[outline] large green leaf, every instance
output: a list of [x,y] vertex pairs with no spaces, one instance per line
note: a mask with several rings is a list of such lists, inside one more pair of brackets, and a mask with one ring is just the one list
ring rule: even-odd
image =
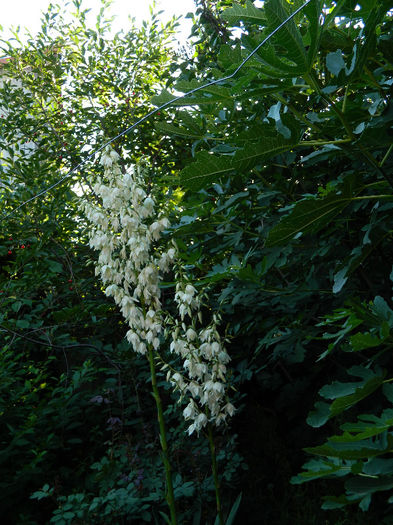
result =
[[194,190],[198,190],[211,184],[218,181],[220,177],[233,171],[245,170],[249,170],[259,162],[263,160],[289,150],[297,143],[298,137],[292,133],[289,140],[285,139],[270,126],[260,126],[258,125],[240,135],[237,140],[245,142],[245,146],[241,149],[237,150],[234,156],[223,156],[219,157],[204,151],[200,152],[196,155],[196,161],[184,168],[180,174],[182,184],[186,187]]
[[[361,367],[352,367],[348,372],[356,376],[360,376],[363,380],[354,382],[341,382],[335,381],[321,388],[319,393],[323,398],[333,400],[331,404],[320,401],[316,402],[314,410],[310,412],[307,421],[312,427],[319,427],[326,423],[329,419],[352,407],[363,399],[369,396],[383,384],[385,373],[376,374],[372,370]],[[385,421],[387,415],[384,420],[375,419],[376,427],[369,423],[359,423],[356,428],[360,433],[367,432],[358,439],[362,439],[369,437],[367,434],[371,425],[370,436],[375,435],[379,433],[381,428],[385,429],[390,426],[390,420]],[[354,430],[354,427],[341,427],[346,431]],[[352,441],[356,439],[348,435]],[[336,435],[337,440],[341,440]]]
[[234,169],[232,159],[229,157],[219,157],[204,151],[202,151],[197,153],[195,162],[184,168],[180,174],[181,178],[181,183],[186,187],[194,190],[198,190],[211,184],[218,181],[220,177]]
[[[307,53],[302,38],[301,34],[294,20],[292,19],[286,23],[274,37],[274,42],[285,48],[285,58],[304,71],[306,71],[308,67],[307,60]],[[282,0],[267,0],[264,6],[270,29],[273,29],[277,27],[288,18],[288,13],[284,7]]]
[[228,72],[233,68],[235,68],[239,65],[242,60],[242,54],[240,44],[235,45],[237,46],[227,45],[222,45],[219,52],[218,57],[218,62],[219,66]]
[[320,0],[314,0],[309,3],[304,9],[305,14],[306,14],[309,21],[308,33],[310,37],[308,50],[307,53],[307,60],[309,68],[313,65],[315,58],[319,48],[322,31],[322,26],[320,22],[321,18],[321,4]]
[[344,475],[349,471],[342,464],[339,460],[331,458],[314,458],[304,464],[303,468],[307,470],[291,478],[291,484],[299,484],[316,479],[323,477],[335,475],[336,476]]
[[383,376],[376,376],[367,381],[363,386],[357,388],[353,394],[336,399],[332,404],[330,408],[331,416],[334,416],[348,409],[363,399],[367,397],[377,389],[383,382]]
[[380,474],[393,474],[393,459],[389,458],[380,458],[376,457],[371,459],[366,463],[364,464],[363,468],[363,472],[368,475],[374,476]]
[[332,384],[326,385],[320,389],[319,394],[326,399],[335,399],[351,395],[356,392],[359,387],[362,386],[362,382],[346,382],[346,383],[334,381]]
[[[200,92],[209,98],[213,97],[215,99],[224,101],[233,100],[229,89],[219,85],[216,84],[204,87]],[[201,82],[197,80],[193,80],[188,82],[184,81],[180,81],[175,85],[176,89],[184,93],[192,90],[201,87]]]
[[354,477],[348,480],[345,484],[346,489],[350,492],[362,495],[379,491],[389,490],[389,489],[393,488],[393,476],[384,476],[379,478],[367,477]]
[[197,133],[193,132],[188,129],[164,122],[155,123],[155,127],[161,134],[170,135],[170,136],[175,135],[180,136],[186,138],[204,140],[202,139],[209,138],[203,133]]
[[241,21],[246,21],[253,24],[265,25],[266,21],[266,17],[261,9],[256,8],[250,0],[246,0],[246,4],[244,8],[239,4],[234,3],[232,7],[225,10],[222,15],[223,19],[228,21],[231,24],[237,24]]
[[351,202],[351,198],[332,194],[324,199],[309,199],[301,202],[296,205],[291,213],[287,216],[276,226],[269,233],[266,243],[268,247],[285,244],[294,238],[296,234],[315,233],[324,227],[336,216]]
[[346,208],[361,189],[355,185],[353,179],[346,181],[340,193],[331,193],[322,199],[307,199],[296,204],[291,213],[283,218],[279,224],[272,229],[269,233],[266,243],[268,247],[285,244],[291,240],[297,235],[308,233],[315,233],[325,227],[329,222]]
[[232,507],[227,519],[225,525],[231,525],[233,524],[239,507],[241,502],[242,496],[242,491],[238,496]]
[[329,438],[329,442],[343,442],[347,443],[365,440],[383,433],[390,429],[393,425],[393,411],[389,409],[382,413],[381,417],[371,416],[368,414],[360,415],[357,422],[353,423],[345,423],[340,427],[344,432],[340,435],[336,435]]
[[[172,101],[171,106],[177,107],[199,105],[211,104],[219,102],[227,102],[233,99],[228,89],[215,85],[200,90],[193,95],[185,96],[175,101],[176,96],[165,90],[164,90],[158,95],[151,98],[151,103],[157,107]],[[177,89],[185,93],[201,86],[200,82],[194,81],[196,82],[182,82],[175,86]]]
[[370,348],[376,347],[382,344],[382,340],[377,336],[370,333],[364,333],[360,332],[350,337],[351,346],[355,352]]
[[286,140],[279,134],[275,137],[262,137],[258,142],[249,144],[246,148],[236,151],[233,162],[236,169],[249,169],[262,159],[266,159],[289,150],[296,144],[296,141],[290,141]]
[[[389,8],[387,2],[381,2],[381,4],[376,5],[371,11],[366,21],[364,31],[361,38],[359,38],[354,47],[354,58],[355,62],[351,77],[361,74],[364,66],[369,55],[373,53],[375,49],[377,40],[376,35],[376,29],[383,19],[387,10],[391,7],[391,3],[389,1]],[[357,46],[361,46],[358,51]]]
[[247,73],[243,75],[238,79],[234,83],[231,89],[231,93],[240,101],[245,100],[247,101],[251,98],[257,100],[259,100],[267,95],[274,93],[280,93],[285,90],[293,88],[292,80],[289,78],[284,78],[281,76],[275,79],[272,78],[269,83],[253,82],[254,78],[258,78],[258,72],[254,69],[250,69]]
[[377,441],[375,442],[370,440],[357,443],[328,443],[320,446],[305,448],[304,450],[310,454],[332,458],[338,458],[350,460],[368,458],[382,455],[389,451],[392,444],[392,439],[387,439],[388,443],[385,445]]
[[[303,65],[299,65],[290,60],[286,60],[277,53],[277,49],[269,42],[264,45],[259,50],[247,63],[247,67],[255,68],[270,77],[280,78],[291,78],[302,74],[305,70]],[[256,48],[269,33],[265,31],[256,37],[245,35],[242,38],[242,42],[244,46],[244,50],[243,55],[246,56]]]
[[315,428],[321,427],[323,425],[327,422],[330,416],[330,406],[328,403],[317,401],[314,406],[314,410],[310,412],[307,418],[307,423],[311,426]]

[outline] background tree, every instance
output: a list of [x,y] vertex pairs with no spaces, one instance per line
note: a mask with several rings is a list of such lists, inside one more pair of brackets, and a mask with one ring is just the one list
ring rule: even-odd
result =
[[[3,519],[10,523],[43,523],[51,520],[57,523],[69,523],[76,519],[113,523],[161,520],[159,513],[164,501],[164,480],[155,425],[154,405],[147,385],[149,366],[134,358],[129,344],[124,339],[127,329],[114,304],[103,295],[100,284],[94,274],[94,255],[88,247],[86,225],[78,209],[80,193],[88,187],[86,176],[101,171],[97,164],[88,163],[46,194],[18,209],[19,205],[54,184],[104,142],[135,122],[150,109],[148,100],[159,87],[171,83],[167,70],[176,57],[170,43],[176,22],[161,27],[156,13],[141,28],[131,25],[129,32],[110,35],[111,24],[104,14],[110,2],[104,2],[94,28],[87,23],[87,11],[75,0],[72,21],[63,19],[60,8],[51,7],[44,17],[41,33],[26,44],[3,42],[4,53],[10,58],[3,68],[5,80],[0,92],[2,112],[0,145],[2,170],[1,209],[3,224],[1,248],[1,450],[1,506]],[[175,150],[186,158],[186,142],[175,140],[165,149],[154,129],[152,120],[113,144],[127,164],[149,156],[154,166],[175,166],[179,159],[164,160]],[[194,442],[192,456],[181,449],[186,437],[176,418],[171,431],[176,469],[175,485],[177,498],[193,496],[211,490],[211,483],[202,477],[193,483],[185,478],[202,473],[206,447]],[[169,408],[168,419],[172,422],[174,409]],[[30,496],[44,485],[33,501]],[[189,509],[188,501],[179,507]]]

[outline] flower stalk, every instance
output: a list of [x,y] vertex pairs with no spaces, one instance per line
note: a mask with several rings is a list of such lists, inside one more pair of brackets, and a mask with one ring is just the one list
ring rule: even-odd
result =
[[148,358],[150,366],[151,380],[153,395],[156,403],[157,411],[157,417],[159,424],[160,440],[162,451],[162,457],[166,475],[166,500],[170,510],[171,521],[171,525],[177,525],[177,518],[173,486],[172,477],[172,470],[169,456],[166,433],[165,423],[162,404],[157,382],[156,371],[154,359],[153,349],[151,345],[148,346]]
[[[161,346],[165,341],[170,326],[170,351],[182,361],[183,371],[178,372],[166,365],[167,379],[180,394],[180,400],[188,397],[188,404],[183,411],[184,420],[190,421],[188,434],[197,433],[208,426],[208,432],[219,522],[223,524],[219,490],[219,481],[212,429],[212,425],[219,426],[232,416],[235,410],[227,395],[226,371],[230,358],[225,348],[226,339],[220,335],[218,328],[221,320],[219,313],[213,313],[209,323],[205,324],[202,317],[203,295],[199,294],[178,263],[178,251],[175,241],[163,243],[162,232],[170,226],[165,208],[156,201],[147,182],[146,169],[140,166],[132,166],[129,171],[123,172],[118,163],[119,155],[109,148],[104,151],[101,161],[104,173],[91,181],[93,190],[99,201],[94,203],[85,201],[81,207],[91,225],[89,245],[100,252],[96,266],[96,271],[105,287],[105,295],[113,297],[129,327],[126,337],[136,352],[145,356],[149,360],[153,395],[156,404],[163,460],[166,476],[166,498],[170,511],[171,525],[177,525],[176,511],[171,469],[162,403],[157,384],[155,359]],[[162,310],[160,283],[163,273],[177,268],[174,301],[177,311],[176,319]]]
[[90,246],[100,251],[96,267],[96,275],[100,275],[107,296],[112,296],[119,307],[129,327],[126,337],[136,352],[145,356],[149,360],[153,396],[156,404],[162,456],[166,477],[166,499],[169,507],[171,525],[177,525],[177,519],[171,469],[161,397],[158,389],[154,353],[159,348],[163,322],[161,308],[159,282],[159,268],[163,271],[168,269],[176,252],[172,247],[166,251],[160,250],[157,244],[161,233],[169,224],[165,216],[157,210],[154,198],[147,194],[143,168],[134,166],[129,173],[122,173],[118,164],[119,155],[109,148],[102,156],[101,163],[104,168],[104,175],[97,177],[93,184],[93,190],[101,200],[101,204],[84,202],[82,208],[92,227],[90,231]]
[[217,513],[219,520],[219,525],[224,525],[223,513],[222,512],[220,493],[220,483],[218,473],[216,453],[214,438],[211,424],[208,424],[207,429],[207,433],[211,455],[212,469],[213,476],[215,488],[216,502]]

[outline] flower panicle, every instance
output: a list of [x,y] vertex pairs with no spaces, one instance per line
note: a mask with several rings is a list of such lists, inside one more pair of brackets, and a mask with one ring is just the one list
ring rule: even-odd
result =
[[172,247],[165,252],[157,245],[163,230],[169,226],[169,220],[159,214],[154,197],[146,191],[144,168],[134,166],[124,174],[119,167],[120,156],[112,148],[107,148],[100,159],[104,170],[103,175],[98,176],[93,186],[94,192],[100,199],[100,204],[85,202],[82,207],[85,214],[92,226],[90,231],[89,245],[99,252],[96,271],[105,286],[105,294],[115,300],[129,326],[126,336],[136,352],[145,355],[149,344],[156,350],[160,347],[162,328],[162,318],[159,282],[161,273],[169,270],[175,257],[175,251]]
[[[98,176],[93,185],[94,192],[100,199],[99,203],[83,202],[81,207],[91,226],[89,233],[89,246],[99,252],[95,274],[101,277],[107,296],[113,297],[129,327],[126,337],[136,352],[145,355],[149,348],[158,351],[165,336],[163,326],[171,319],[168,314],[164,320],[161,302],[160,281],[162,274],[179,266],[177,259],[178,248],[175,241],[170,239],[165,247],[160,244],[162,232],[170,226],[169,221],[157,204],[146,183],[146,168],[134,165],[124,174],[119,167],[119,154],[109,147],[104,150],[101,160],[103,174]],[[226,379],[227,365],[230,359],[218,330],[220,315],[213,314],[211,322],[207,327],[202,324],[202,298],[193,284],[177,272],[174,300],[179,316],[172,324],[170,351],[182,359],[183,371],[168,370],[167,379],[180,394],[180,399],[189,399],[183,414],[184,418],[191,423],[188,429],[189,434],[200,431],[210,422],[220,425],[233,415],[235,409],[228,400]]]
[[188,428],[189,434],[201,431],[210,421],[217,426],[225,422],[227,417],[231,417],[235,410],[232,404],[228,401],[226,377],[227,365],[230,359],[218,330],[220,315],[214,314],[210,325],[206,327],[203,325],[201,312],[202,300],[195,287],[189,282],[180,279],[176,284],[175,301],[177,305],[180,319],[171,334],[172,338],[170,350],[182,358],[184,371],[182,375],[178,373],[173,374],[170,380],[181,393],[184,398],[186,391],[189,397],[189,402],[183,412],[184,418],[192,422]]

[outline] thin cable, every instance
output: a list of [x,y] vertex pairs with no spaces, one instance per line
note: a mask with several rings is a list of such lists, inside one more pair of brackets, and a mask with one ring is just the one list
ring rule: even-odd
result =
[[312,0],[306,0],[306,2],[298,8],[284,21],[280,24],[247,56],[235,70],[233,73],[227,76],[204,84],[174,98],[151,111],[141,118],[134,124],[117,135],[105,143],[90,154],[63,177],[49,187],[43,190],[34,196],[24,202],[2,218],[0,220],[3,221],[27,204],[39,197],[49,192],[78,170],[79,168],[113,142],[133,130],[151,116],[160,111],[167,108],[175,102],[206,88],[226,81],[234,77],[244,66],[258,51],[267,41],[271,38],[298,13]]

